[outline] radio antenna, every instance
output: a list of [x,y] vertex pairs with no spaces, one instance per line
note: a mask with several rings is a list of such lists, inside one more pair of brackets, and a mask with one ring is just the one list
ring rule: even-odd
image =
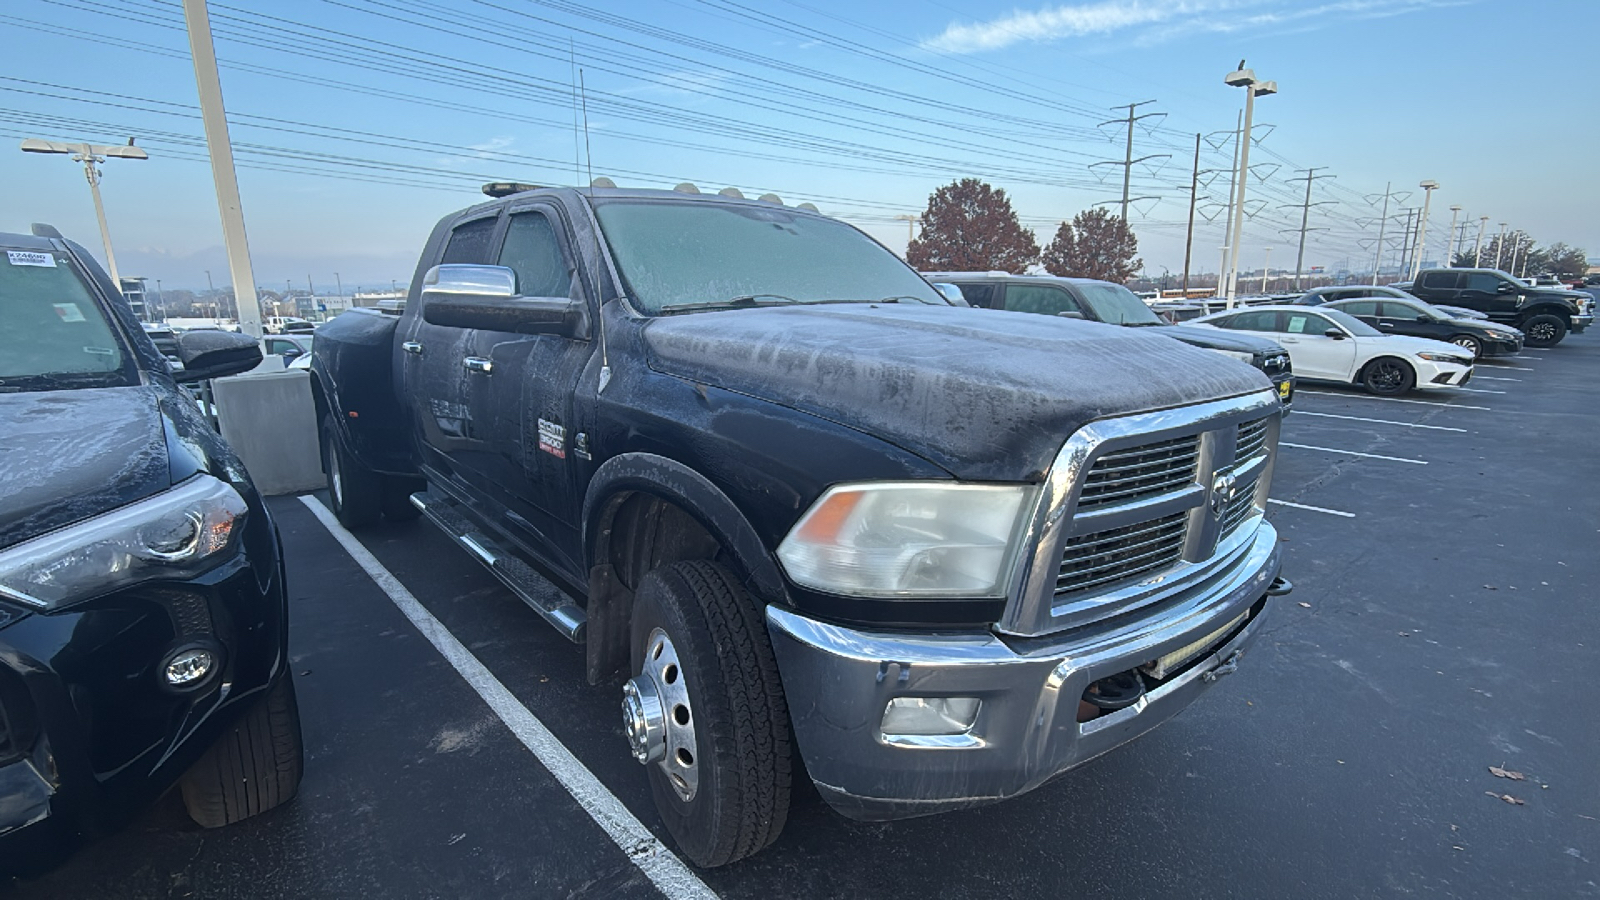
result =
[[[596,221],[595,234],[595,247],[596,259],[592,282],[597,296],[597,328],[600,345],[602,362],[597,389],[597,393],[603,392],[611,379],[604,320],[603,299],[600,295],[600,266],[599,255],[604,244]],[[584,154],[588,172],[588,195],[590,199],[590,215],[594,217],[593,204],[593,188],[592,153],[590,147],[587,114],[586,89],[583,70],[580,66],[578,70],[578,81],[583,124]]]
[[575,181],[582,180],[579,114],[578,79],[575,61],[575,44],[569,37],[569,60],[572,89],[572,106],[574,117],[574,175]]

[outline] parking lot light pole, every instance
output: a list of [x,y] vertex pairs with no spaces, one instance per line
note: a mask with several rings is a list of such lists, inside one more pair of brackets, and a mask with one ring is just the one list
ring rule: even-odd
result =
[[73,161],[83,163],[87,180],[90,187],[105,251],[108,272],[119,293],[122,289],[120,277],[114,254],[100,192],[98,187],[101,175],[98,165],[108,158],[116,158],[142,160],[149,158],[142,148],[134,146],[132,138],[127,145],[112,146],[83,143],[73,144],[30,138],[21,142],[21,150],[25,152],[55,154],[71,154]]
[[1423,188],[1425,193],[1424,207],[1422,209],[1409,277],[1414,280],[1421,268],[1430,209],[1432,192],[1440,186],[1436,181],[1429,179],[1420,182],[1419,186]]
[[1494,268],[1499,270],[1505,238],[1507,223],[1499,223],[1501,231],[1497,239],[1495,248],[1496,252],[1495,259]]
[[1242,225],[1248,168],[1248,162],[1253,120],[1253,104],[1255,97],[1272,95],[1278,91],[1274,81],[1258,81],[1252,70],[1245,68],[1241,59],[1241,67],[1225,76],[1224,81],[1229,86],[1245,88],[1247,92],[1244,113],[1243,125],[1239,145],[1239,162],[1230,241],[1232,246],[1226,277],[1226,308],[1233,309],[1236,303],[1238,261],[1242,247]]
[[1481,267],[1482,255],[1482,242],[1485,232],[1487,223],[1490,217],[1486,216],[1480,216],[1480,228],[1476,239],[1474,261],[1474,268]]

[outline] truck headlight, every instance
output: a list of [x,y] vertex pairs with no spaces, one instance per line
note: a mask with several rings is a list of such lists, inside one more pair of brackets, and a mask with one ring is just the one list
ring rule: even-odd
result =
[[779,546],[778,556],[789,576],[799,584],[829,593],[881,597],[1003,597],[1016,554],[1024,515],[1039,490],[1032,485],[988,485],[918,482],[845,484],[830,488],[800,519]]
[[1238,360],[1247,364],[1254,364],[1255,360],[1255,356],[1252,352],[1239,351],[1215,348],[1209,348],[1215,352],[1228,357]]
[[248,507],[232,486],[203,473],[157,495],[24,542],[0,552],[0,596],[37,609],[54,610],[147,580],[191,577],[209,568],[232,542]]

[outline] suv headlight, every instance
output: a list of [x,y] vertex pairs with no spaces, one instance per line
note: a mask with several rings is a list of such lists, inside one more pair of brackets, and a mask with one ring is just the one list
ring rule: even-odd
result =
[[1244,363],[1254,365],[1255,361],[1255,356],[1252,352],[1239,351],[1215,348],[1209,348],[1215,352],[1228,357],[1244,362]]
[[891,597],[1003,597],[1020,542],[1022,522],[1039,488],[1031,485],[987,485],[926,482],[896,482],[833,486],[803,515],[780,545],[777,554],[789,576],[799,584],[826,592],[856,596]]
[[145,581],[189,577],[208,569],[232,542],[248,507],[232,486],[203,473],[157,495],[24,542],[0,552],[0,596],[37,609],[54,610]]

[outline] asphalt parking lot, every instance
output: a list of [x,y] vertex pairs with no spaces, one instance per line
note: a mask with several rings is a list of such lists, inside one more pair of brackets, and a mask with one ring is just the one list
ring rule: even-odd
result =
[[[1024,797],[985,809],[888,824],[850,823],[802,790],[779,843],[755,858],[714,872],[684,873],[637,823],[661,838],[644,776],[622,741],[616,685],[587,686],[581,650],[557,635],[474,561],[422,521],[360,533],[365,570],[300,497],[272,501],[289,558],[295,664],[307,750],[306,780],[295,803],[228,829],[204,832],[188,822],[175,795],[46,876],[8,886],[15,898],[292,897],[1262,897],[1600,897],[1600,621],[1592,606],[1600,575],[1600,498],[1593,475],[1600,438],[1600,333],[1480,367],[1468,389],[1379,400],[1345,388],[1305,385],[1283,430],[1270,514],[1285,541],[1285,575],[1296,582],[1238,672],[1165,727]],[[1490,766],[1525,774],[1523,781],[1495,777]]]

